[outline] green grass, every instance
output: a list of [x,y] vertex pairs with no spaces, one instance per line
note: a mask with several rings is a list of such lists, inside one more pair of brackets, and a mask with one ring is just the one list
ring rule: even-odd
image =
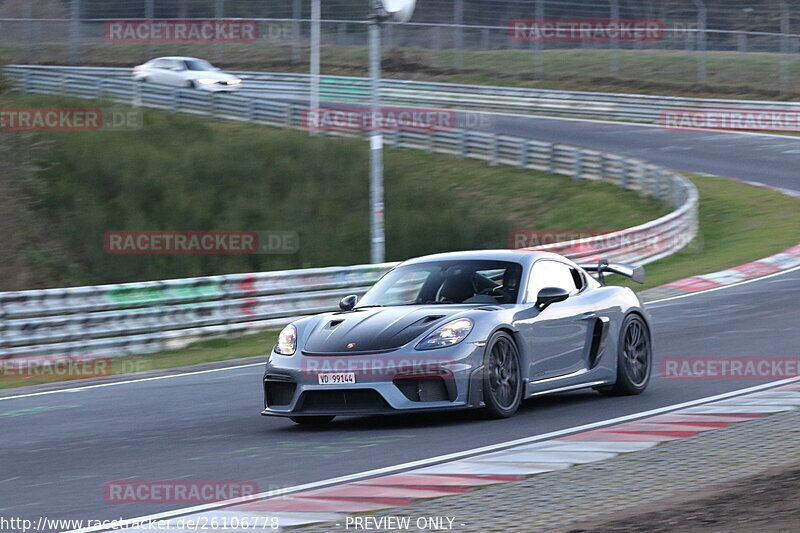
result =
[[669,257],[646,266],[646,285],[627,283],[638,290],[657,286],[690,276],[720,271],[781,252],[800,243],[800,200],[790,197],[769,189],[759,188],[727,179],[690,175],[700,194],[699,236],[683,250]]
[[[20,184],[36,203],[49,236],[64,244],[64,252],[58,255],[32,238],[22,252],[32,267],[50,272],[56,285],[80,285],[362,263],[369,262],[368,143],[361,139],[333,138],[248,124],[214,122],[186,115],[146,111],[142,130],[127,132],[38,133],[31,138],[37,171],[19,177]],[[515,229],[620,229],[644,222],[669,211],[666,205],[607,184],[573,182],[570,178],[412,150],[386,150],[385,161],[387,261],[442,251],[507,247],[509,232]],[[110,230],[205,230],[296,231],[300,239],[300,251],[292,254],[208,255],[114,255],[105,252],[102,237]],[[86,106],[84,101],[38,97],[6,96],[3,106]]]
[[[398,78],[554,89],[622,92],[755,99],[800,99],[800,62],[789,56],[790,94],[783,97],[779,94],[780,53],[707,52],[707,83],[701,87],[697,84],[698,53],[679,50],[619,50],[619,75],[613,76],[610,71],[612,51],[599,49],[543,50],[541,58],[544,73],[534,80],[534,51],[530,49],[475,51],[464,51],[462,70],[455,70],[455,51],[405,47],[388,49],[384,55],[384,76]],[[98,44],[84,47],[82,60],[86,65],[128,67],[155,56],[181,53],[214,59],[218,56],[215,45],[174,45]],[[308,49],[303,49],[300,63],[291,63],[291,47],[273,43],[259,43],[258,45],[236,44],[225,45],[221,66],[227,69],[308,72]],[[367,75],[368,51],[365,46],[328,45],[322,48],[322,73],[361,76]],[[66,48],[41,43],[36,49],[35,61],[52,64],[67,64]],[[0,46],[0,61],[13,62],[21,50],[16,45]]]

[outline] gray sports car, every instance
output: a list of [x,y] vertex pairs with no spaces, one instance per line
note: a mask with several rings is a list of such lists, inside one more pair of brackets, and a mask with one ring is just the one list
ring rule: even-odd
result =
[[512,416],[524,399],[543,394],[591,387],[606,394],[639,394],[646,388],[651,374],[652,350],[648,313],[630,288],[605,285],[605,274],[616,273],[643,282],[643,269],[606,261],[582,266],[554,253],[498,250],[438,254],[405,261],[383,276],[360,300],[354,295],[343,298],[339,311],[298,320],[284,329],[270,355],[263,380],[265,415],[290,417],[297,423],[325,424],[336,416],[479,408],[495,418]]

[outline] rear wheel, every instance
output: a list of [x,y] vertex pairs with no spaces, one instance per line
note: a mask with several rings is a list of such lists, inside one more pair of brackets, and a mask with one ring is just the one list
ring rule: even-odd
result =
[[647,324],[641,316],[632,313],[624,321],[621,330],[618,349],[617,378],[616,383],[612,386],[597,389],[602,393],[612,395],[633,395],[642,393],[648,385],[651,373],[652,359],[652,346],[650,332]]
[[512,416],[517,410],[521,402],[523,392],[522,388],[521,367],[519,351],[516,344],[511,336],[504,332],[497,332],[488,340],[484,360],[484,381],[483,385],[484,399],[487,414],[492,418],[506,418]]
[[305,416],[303,417],[291,417],[290,419],[294,422],[301,425],[312,426],[318,426],[316,427],[324,426],[330,423],[336,416]]

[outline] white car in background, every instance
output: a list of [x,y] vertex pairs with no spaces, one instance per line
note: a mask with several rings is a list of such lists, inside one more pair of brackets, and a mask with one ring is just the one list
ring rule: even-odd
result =
[[196,58],[175,56],[156,58],[133,68],[132,73],[134,81],[148,82],[184,88],[191,88],[213,92],[230,91],[237,91],[241,86],[242,80],[236,76],[222,72],[206,60]]

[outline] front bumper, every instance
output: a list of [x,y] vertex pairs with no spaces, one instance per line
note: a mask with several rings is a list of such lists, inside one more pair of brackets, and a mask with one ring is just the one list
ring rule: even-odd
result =
[[[325,416],[383,414],[461,409],[482,406],[481,372],[484,352],[483,343],[464,343],[452,347],[428,351],[405,350],[401,349],[393,352],[363,355],[322,355],[308,356],[298,352],[292,356],[283,356],[272,353],[263,378],[264,408],[261,414],[267,416]],[[357,382],[353,384],[319,385],[318,373],[353,372]]]
[[210,92],[234,92],[240,90],[242,84],[230,85],[219,83],[204,85],[200,84],[196,84],[198,89]]

